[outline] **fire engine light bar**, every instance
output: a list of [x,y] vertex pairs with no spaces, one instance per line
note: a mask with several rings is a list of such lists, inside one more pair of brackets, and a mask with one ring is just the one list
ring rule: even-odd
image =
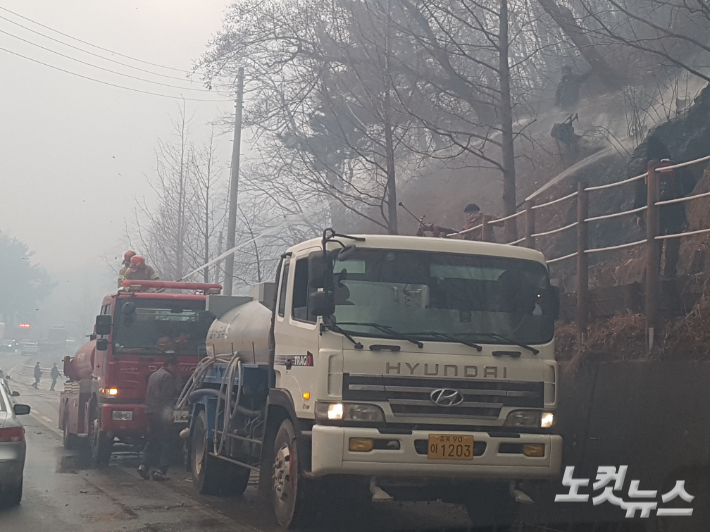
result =
[[182,282],[164,281],[125,280],[122,285],[126,290],[131,292],[136,291],[141,291],[147,289],[160,289],[187,290],[200,291],[206,294],[219,294],[222,289],[222,285],[218,284],[206,283]]

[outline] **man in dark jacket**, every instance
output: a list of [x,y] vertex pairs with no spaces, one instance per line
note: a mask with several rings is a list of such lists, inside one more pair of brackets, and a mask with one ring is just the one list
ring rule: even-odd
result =
[[33,385],[32,385],[36,390],[38,387],[42,374],[41,368],[39,362],[37,362],[34,368],[34,375],[35,381]]
[[50,372],[50,375],[52,382],[50,389],[50,391],[54,391],[58,379],[61,375],[56,363],[55,362]]
[[[666,172],[657,172],[658,192],[658,201],[664,201],[682,198],[691,194],[696,184],[695,178],[686,167]],[[659,206],[659,235],[670,235],[682,233],[687,224],[685,206],[683,202]],[[658,255],[659,271],[663,250],[665,246],[665,262],[662,275],[667,278],[676,277],[681,238],[672,238],[659,241],[657,248]],[[657,160],[658,168],[676,165],[671,159],[668,148],[658,138],[651,136],[647,141],[647,150],[646,163]],[[635,195],[634,209],[647,205],[647,179],[637,181]],[[637,222],[640,228],[645,226],[645,220],[643,216],[637,216]]]
[[142,462],[138,469],[139,475],[146,480],[151,477],[150,468],[157,465],[157,469],[152,474],[153,480],[162,481],[169,480],[167,473],[169,465],[169,454],[170,428],[174,420],[175,376],[178,369],[178,361],[176,357],[169,357],[165,362],[162,368],[153,373],[148,380],[145,403],[148,429],[147,443],[143,455]]

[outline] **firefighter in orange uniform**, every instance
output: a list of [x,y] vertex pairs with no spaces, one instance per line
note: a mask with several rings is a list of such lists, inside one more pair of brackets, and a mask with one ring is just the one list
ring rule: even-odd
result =
[[[138,255],[135,255],[130,258],[130,265],[126,270],[123,276],[124,280],[159,280],[159,278],[152,267],[146,264],[144,258]],[[122,282],[119,278],[120,286]]]
[[130,262],[132,257],[137,254],[132,250],[127,250],[124,254],[121,271],[119,271],[118,280],[118,288],[122,287],[122,284],[125,279],[125,274],[130,266]]

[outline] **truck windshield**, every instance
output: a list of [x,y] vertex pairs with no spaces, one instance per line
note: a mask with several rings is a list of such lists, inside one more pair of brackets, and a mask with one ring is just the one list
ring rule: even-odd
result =
[[[510,340],[526,344],[547,343],[553,338],[554,327],[548,271],[543,264],[527,260],[485,256],[411,251],[359,249],[343,261],[335,261],[334,268],[335,302],[335,322],[353,333],[377,337],[388,337],[381,326],[388,327],[402,334],[418,337],[421,331],[432,331],[473,342],[505,344]],[[432,341],[447,341],[440,336],[429,335]]]
[[185,300],[177,301],[132,299],[127,301],[119,302],[116,309],[113,340],[115,352],[145,352],[184,355],[204,355],[206,351],[205,343],[208,330],[213,320],[213,316],[204,310],[206,302],[199,300]]

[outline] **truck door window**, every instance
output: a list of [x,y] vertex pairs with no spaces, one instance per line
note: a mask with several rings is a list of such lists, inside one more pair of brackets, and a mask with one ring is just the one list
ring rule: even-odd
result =
[[308,302],[308,259],[305,258],[297,260],[294,278],[292,313],[292,317],[297,320],[306,322],[315,323],[315,320],[309,315],[307,306]]
[[281,279],[281,283],[280,287],[278,309],[278,315],[282,317],[285,315],[285,310],[287,290],[288,280],[289,267],[289,263],[285,263],[283,266],[283,271]]

